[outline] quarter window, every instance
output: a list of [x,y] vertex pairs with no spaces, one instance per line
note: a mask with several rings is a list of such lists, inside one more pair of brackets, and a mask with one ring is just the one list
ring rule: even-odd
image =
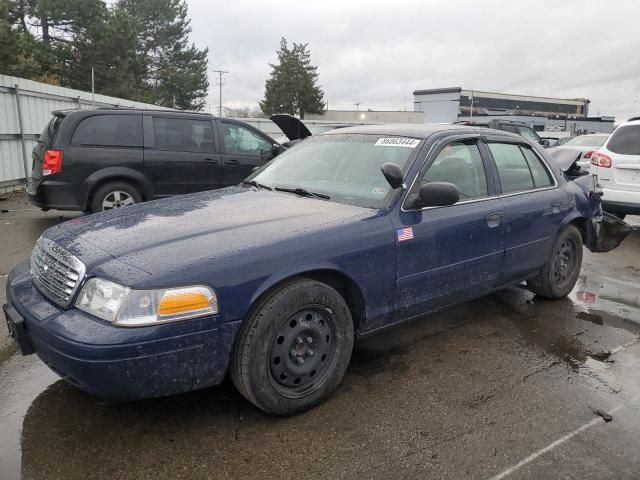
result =
[[153,120],[155,143],[157,149],[162,150],[169,150],[193,152],[210,152],[214,151],[214,142],[212,125],[211,121],[172,118],[154,117]]
[[418,189],[427,182],[444,182],[453,183],[459,191],[461,201],[484,197],[488,195],[486,176],[482,159],[476,141],[452,142],[443,148],[417,185]]
[[227,123],[221,123],[220,127],[223,147],[226,154],[258,156],[269,154],[274,146],[271,143],[252,131],[239,125]]
[[142,115],[124,115],[118,114],[106,115],[99,115],[91,116],[82,120],[76,129],[72,138],[72,144],[79,145],[114,146],[129,147],[142,147],[143,143],[142,126]]
[[544,188],[553,185],[553,179],[550,173],[539,157],[534,153],[532,149],[524,146],[519,146],[526,159],[532,174],[534,182],[536,188]]

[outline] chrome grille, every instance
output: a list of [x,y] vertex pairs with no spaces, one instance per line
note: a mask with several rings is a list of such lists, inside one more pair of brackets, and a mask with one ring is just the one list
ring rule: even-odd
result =
[[32,276],[34,283],[40,292],[60,306],[67,307],[70,303],[85,273],[85,266],[80,260],[52,241],[41,237],[36,244],[32,254],[30,263]]

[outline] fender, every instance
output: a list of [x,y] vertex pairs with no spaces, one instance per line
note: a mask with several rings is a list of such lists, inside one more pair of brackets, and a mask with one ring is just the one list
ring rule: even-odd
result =
[[152,184],[142,172],[128,167],[108,167],[97,171],[88,176],[83,182],[79,190],[78,199],[80,205],[87,205],[89,195],[96,185],[101,182],[110,178],[127,180],[128,179],[141,187],[142,193],[145,200],[152,199],[154,194],[155,190]]
[[[246,318],[247,314],[254,308],[261,297],[273,288],[289,279],[297,277],[302,277],[306,274],[317,272],[322,272],[330,274],[334,274],[340,277],[346,278],[358,291],[363,302],[363,306],[370,305],[367,301],[364,293],[359,283],[350,275],[339,268],[339,266],[329,263],[320,263],[318,264],[305,265],[304,268],[291,268],[268,277],[255,289],[253,293],[244,313],[244,318]],[[362,312],[364,313],[366,317],[366,312]]]

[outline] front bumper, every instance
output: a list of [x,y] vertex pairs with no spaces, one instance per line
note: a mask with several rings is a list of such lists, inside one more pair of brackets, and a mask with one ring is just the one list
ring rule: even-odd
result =
[[214,316],[171,324],[137,328],[117,327],[72,308],[67,311],[48,301],[33,285],[27,265],[22,263],[10,274],[7,285],[8,304],[4,307],[6,314],[19,322],[16,339],[23,353],[35,352],[50,368],[68,382],[93,395],[103,398],[126,400],[163,396],[193,390],[220,383],[226,374],[230,353],[240,322],[221,323],[219,318]]

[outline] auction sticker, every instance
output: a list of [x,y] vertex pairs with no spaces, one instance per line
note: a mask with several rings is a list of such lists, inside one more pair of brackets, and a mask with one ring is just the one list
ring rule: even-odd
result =
[[375,146],[390,146],[411,148],[415,148],[421,141],[418,139],[399,137],[387,137],[385,138],[381,138],[376,141]]

